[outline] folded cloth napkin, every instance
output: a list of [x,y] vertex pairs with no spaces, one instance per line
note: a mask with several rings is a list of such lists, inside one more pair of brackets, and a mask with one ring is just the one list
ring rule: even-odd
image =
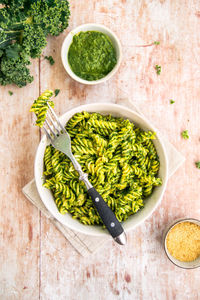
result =
[[[44,205],[39,195],[36,186],[34,179],[26,185],[22,190],[24,194],[28,199],[30,201],[48,218],[52,221],[52,222],[60,231],[76,250],[83,256],[87,256],[93,253],[102,245],[108,240],[112,238],[108,235],[108,237],[102,236],[104,237],[98,237],[86,235],[70,229],[62,224],[54,218]],[[168,169],[169,167],[169,177],[178,169],[185,159],[174,147],[166,138],[162,137],[166,150],[169,164]],[[130,107],[133,110],[142,115],[141,111],[131,102],[128,99],[123,101],[123,104]]]

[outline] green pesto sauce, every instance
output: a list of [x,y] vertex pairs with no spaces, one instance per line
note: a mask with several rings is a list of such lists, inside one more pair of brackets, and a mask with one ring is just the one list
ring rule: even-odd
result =
[[101,32],[93,31],[89,31],[85,32],[79,32],[78,34],[74,35],[73,40],[69,48],[68,55],[68,61],[71,68],[74,73],[79,77],[86,80],[91,81],[100,79],[104,77],[113,69],[117,62],[116,53],[112,43],[109,37]]

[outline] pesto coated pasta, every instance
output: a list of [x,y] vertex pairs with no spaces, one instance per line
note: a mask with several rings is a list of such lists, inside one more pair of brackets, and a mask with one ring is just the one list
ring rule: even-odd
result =
[[[155,133],[150,131],[146,132],[136,127],[128,120],[114,117],[110,115],[104,116],[97,113],[89,113],[84,111],[76,114],[67,122],[66,128],[71,138],[71,142],[72,152],[84,171],[88,174],[88,178],[91,183],[101,195],[110,208],[112,209],[119,221],[124,221],[131,215],[135,213],[144,206],[144,199],[151,194],[154,187],[162,184],[161,179],[157,177],[159,169],[159,159],[156,150],[152,141],[155,137]],[[58,210],[63,214],[70,213],[73,218],[77,219],[84,224],[102,224],[101,219],[96,210],[88,194],[84,183],[79,180],[79,174],[74,168],[72,163],[67,156],[50,145],[46,147],[44,158],[44,171],[45,179],[44,186],[52,191]]]
[[30,111],[35,113],[37,117],[36,124],[37,126],[42,127],[46,119],[46,116],[48,108],[47,101],[51,107],[54,107],[54,105],[53,101],[50,101],[50,99],[53,95],[54,94],[53,91],[49,90],[47,90],[44,92],[36,99],[31,107]]

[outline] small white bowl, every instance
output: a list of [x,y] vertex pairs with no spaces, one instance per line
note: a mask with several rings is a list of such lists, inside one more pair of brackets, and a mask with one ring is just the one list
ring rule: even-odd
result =
[[[43,186],[44,180],[43,176],[44,164],[44,154],[46,146],[48,143],[45,134],[42,138],[37,150],[34,169],[35,169],[35,179],[38,192],[45,206],[58,221],[72,229],[87,235],[100,236],[108,236],[108,232],[100,226],[94,225],[85,225],[75,219],[68,213],[64,215],[60,214],[55,203],[51,191]],[[156,187],[150,197],[145,202],[144,207],[135,214],[130,216],[123,224],[125,231],[133,229],[148,218],[157,207],[161,200],[166,188],[168,173],[168,163],[165,148],[159,133],[157,133],[157,139],[153,141],[157,151],[160,161],[160,167],[158,176],[161,177],[163,182],[161,186]],[[103,114],[110,114],[116,117],[121,117],[130,120],[137,126],[147,131],[149,130],[157,132],[156,130],[150,122],[146,118],[141,116],[135,112],[123,106],[109,103],[98,103],[94,104],[88,104],[71,109],[59,118],[63,126],[64,126],[69,119],[75,114],[82,111],[95,112]]]
[[[61,52],[61,56],[63,65],[68,74],[75,80],[83,84],[92,85],[103,83],[109,79],[115,74],[119,67],[121,62],[122,54],[121,45],[118,38],[117,37],[113,31],[102,25],[93,23],[88,23],[90,24],[84,24],[79,26],[74,29],[68,34],[63,42]],[[82,31],[98,31],[103,33],[107,35],[110,39],[115,49],[117,58],[117,62],[115,66],[111,72],[110,72],[104,77],[98,80],[89,81],[81,78],[76,75],[72,70],[69,64],[68,59],[68,51],[73,39],[73,36]]]
[[200,220],[199,220],[192,218],[186,218],[182,219],[178,219],[174,221],[168,226],[164,232],[163,236],[163,240],[164,248],[166,254],[169,260],[175,265],[181,268],[186,269],[192,269],[200,267],[200,258],[199,256],[196,260],[188,262],[180,261],[173,257],[169,252],[167,246],[167,237],[172,228],[179,223],[188,222],[199,225],[200,227]]

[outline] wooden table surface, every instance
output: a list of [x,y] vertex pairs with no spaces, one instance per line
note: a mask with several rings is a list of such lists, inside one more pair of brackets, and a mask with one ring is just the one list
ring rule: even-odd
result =
[[[200,299],[200,269],[189,270],[179,269],[169,262],[164,253],[161,243],[162,233],[168,223],[179,217],[200,217],[200,170],[195,167],[195,161],[200,160],[200,132],[199,128],[200,104],[200,0],[134,0],[84,0],[71,1],[71,14],[70,25],[66,31],[58,37],[48,39],[48,46],[40,60],[33,60],[31,70],[35,78],[33,83],[21,89],[16,87],[10,86],[0,88],[0,141],[1,194],[0,281],[0,299],[57,300],[88,300],[139,299],[168,300]],[[56,99],[56,111],[60,114],[73,107],[81,104],[99,102],[120,102],[120,99],[128,96],[176,147],[186,157],[186,161],[170,180],[161,204],[151,217],[135,230],[128,234],[128,244],[124,247],[119,247],[111,241],[106,243],[100,251],[90,257],[82,258],[62,235],[22,194],[22,187],[33,178],[33,162],[40,135],[38,129],[33,126],[33,117],[29,112],[30,106],[35,98],[47,88],[62,90]],[[114,77],[106,83],[96,86],[84,86],[73,81],[66,73],[61,63],[60,52],[62,42],[69,30],[81,24],[90,22],[102,23],[112,29],[118,36],[122,44],[123,58],[120,69]],[[44,59],[44,55],[52,55],[56,62],[53,67]],[[187,128],[189,132],[190,140],[184,140],[179,133]],[[157,75],[154,68],[156,64],[161,65],[162,69],[161,76]],[[160,46],[153,45],[153,41],[160,41]],[[13,90],[13,96],[8,96],[8,90]],[[174,99],[176,104],[170,104],[168,99]]]

